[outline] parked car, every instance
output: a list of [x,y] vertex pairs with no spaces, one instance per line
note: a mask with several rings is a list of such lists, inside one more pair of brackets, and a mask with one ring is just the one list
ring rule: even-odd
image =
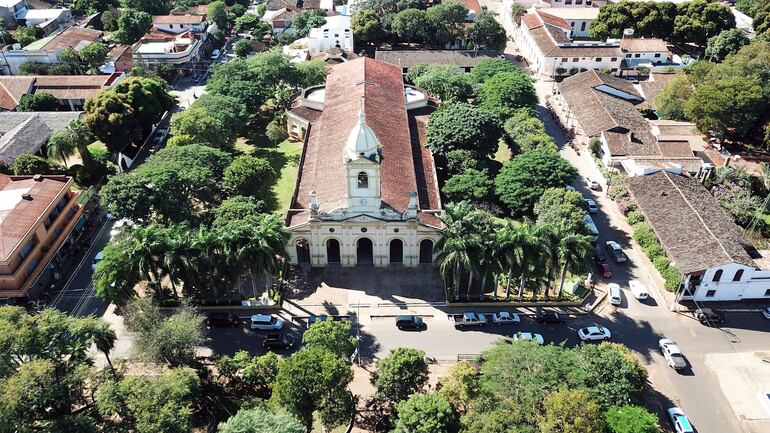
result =
[[251,316],[251,322],[250,326],[252,330],[278,330],[282,328],[284,324],[284,320],[273,315],[260,314],[256,314]]
[[218,327],[233,327],[237,326],[240,322],[239,318],[233,314],[228,312],[213,312],[207,314],[205,323],[207,327],[211,328]]
[[606,259],[601,249],[597,248],[594,255],[594,260],[596,264],[598,272],[602,277],[607,278],[611,278],[613,274],[610,266],[606,263]]
[[424,321],[420,317],[412,315],[400,315],[396,317],[396,325],[398,329],[405,330],[418,330],[422,329],[425,325]]
[[715,323],[719,324],[723,323],[728,319],[724,313],[718,312],[708,308],[701,308],[696,310],[694,314],[696,318],[700,323],[705,325],[708,324]]
[[670,367],[676,370],[686,368],[687,364],[681,351],[672,339],[659,339],[659,346],[665,359]]
[[214,49],[211,54],[211,60],[215,60],[219,59],[221,51],[218,49]]
[[500,312],[492,314],[492,319],[494,323],[503,324],[516,324],[520,323],[520,318],[518,314],[508,312]]
[[454,323],[455,328],[464,328],[470,326],[482,326],[486,324],[487,320],[483,314],[470,312],[450,316],[450,318]]
[[295,337],[289,334],[273,333],[268,334],[263,342],[263,347],[267,350],[275,350],[273,349],[287,350],[293,347],[295,343]]
[[762,310],[762,314],[766,319],[770,319],[770,307],[769,307]]
[[627,261],[627,257],[618,243],[614,241],[607,241],[605,244],[606,248],[610,255],[616,263],[622,263]]
[[621,305],[622,301],[622,293],[621,289],[619,285],[615,283],[610,283],[607,285],[610,304],[615,305]]
[[333,317],[326,315],[312,315],[308,318],[307,325],[308,327],[317,322],[329,321],[333,321],[334,319]]
[[695,431],[692,426],[689,420],[681,409],[677,407],[669,408],[667,412],[671,421],[673,426],[676,433],[694,433]]
[[556,312],[538,309],[535,316],[535,320],[539,323],[554,323],[563,324],[567,322],[566,318],[562,315]]
[[584,199],[584,204],[586,209],[589,213],[593,214],[598,212],[598,206],[594,200],[590,199]]
[[649,293],[644,285],[639,281],[634,279],[629,281],[629,287],[634,297],[638,300],[644,300],[649,297]]
[[611,333],[606,327],[594,326],[587,327],[581,328],[577,331],[579,338],[583,341],[601,341],[606,340],[611,338]]
[[518,332],[511,337],[515,341],[535,341],[537,344],[542,345],[544,344],[544,339],[542,335],[534,333],[526,332]]
[[99,251],[101,252],[98,252],[92,262],[91,267],[92,270],[95,270],[98,264],[103,258],[104,256],[103,251]]
[[585,179],[586,183],[591,190],[601,190],[601,186],[597,180],[593,179],[590,177],[586,177]]

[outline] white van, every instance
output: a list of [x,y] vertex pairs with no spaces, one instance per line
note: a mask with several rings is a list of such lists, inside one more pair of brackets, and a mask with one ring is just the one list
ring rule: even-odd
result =
[[644,300],[648,298],[649,294],[646,288],[642,283],[637,280],[629,280],[629,286],[631,291],[634,297],[638,300]]
[[608,294],[611,305],[620,305],[622,301],[621,289],[619,285],[615,283],[611,283],[607,285],[608,289]]
[[597,228],[593,220],[590,216],[586,214],[584,217],[585,222],[588,229],[591,242],[597,242],[599,233]]
[[260,314],[256,314],[251,316],[251,323],[250,327],[254,330],[278,330],[282,328],[285,322],[280,318],[272,315]]

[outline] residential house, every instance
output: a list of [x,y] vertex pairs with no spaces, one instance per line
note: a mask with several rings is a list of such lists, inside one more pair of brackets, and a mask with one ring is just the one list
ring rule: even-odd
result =
[[609,2],[606,0],[540,0],[538,6],[539,7],[566,8],[598,8],[603,5]]
[[83,208],[78,202],[79,192],[73,191],[73,178],[65,176],[44,176],[40,175],[18,176],[10,176],[0,173],[0,298],[24,298],[34,289],[39,276],[50,265],[55,265],[67,252],[67,247],[72,241],[73,235],[81,230],[84,224]]
[[420,64],[449,64],[457,66],[460,71],[469,72],[479,63],[487,59],[500,58],[504,58],[503,52],[492,50],[408,50],[404,51],[392,50],[379,50],[375,52],[375,59],[392,64],[401,66],[403,73],[407,73],[410,68]]
[[320,9],[320,0],[268,0],[266,10],[262,20],[271,24],[274,35],[289,30],[294,19],[301,11],[305,10]]
[[66,48],[72,48],[78,51],[91,43],[100,41],[104,32],[76,26],[71,26],[56,34],[38,40],[22,48],[16,44],[11,47],[6,47],[0,57],[2,72],[6,75],[19,75],[19,66],[24,63],[31,62],[36,62],[49,64],[54,63],[59,63],[59,56]]
[[0,110],[15,111],[21,99],[24,94],[46,93],[55,96],[59,101],[60,109],[72,111],[82,110],[85,100],[98,94],[102,89],[111,88],[125,78],[125,74],[120,72],[107,75],[93,75],[57,76],[53,75],[41,76],[0,76]]
[[761,258],[756,251],[746,240],[742,229],[736,225],[714,196],[700,183],[692,177],[661,171],[650,175],[627,178],[625,182],[632,197],[659,239],[671,263],[683,277],[683,286],[680,291],[682,299],[691,299],[697,302],[716,301],[733,301],[751,299],[770,299],[770,271],[761,267],[757,261]]
[[562,19],[570,25],[572,31],[571,34],[572,38],[588,38],[590,25],[597,17],[599,13],[599,7],[551,7],[543,10],[545,13]]
[[557,86],[558,91],[552,100],[554,108],[560,111],[567,127],[572,128],[579,140],[586,142],[592,138],[598,138],[602,144],[598,153],[604,164],[609,167],[623,168],[631,177],[661,170],[680,172],[696,173],[703,168],[703,160],[695,155],[688,140],[655,134],[651,125],[640,113],[636,106],[644,100],[632,83],[624,79],[591,70],[567,78]]
[[45,155],[45,146],[53,132],[64,130],[72,120],[79,118],[82,112],[0,112],[0,162],[10,166],[20,156],[27,153]]
[[562,18],[543,12],[548,9],[535,9],[522,17],[521,22],[516,26],[514,37],[530,64],[530,68],[542,75],[552,77],[576,73],[580,71],[597,69],[615,73],[620,70],[620,65],[623,55],[618,42],[572,41],[572,26]]
[[291,263],[319,267],[338,264],[342,266],[379,266],[400,265],[412,267],[433,262],[433,246],[440,238],[442,208],[432,155],[424,145],[426,123],[433,109],[424,91],[404,84],[400,67],[374,59],[363,57],[332,66],[325,84],[304,89],[286,116],[290,133],[304,140],[298,179],[286,220],[291,236],[287,250]]
[[0,18],[2,18],[6,29],[15,29],[17,26],[16,15],[27,10],[27,7],[23,0],[0,0]]
[[188,31],[178,34],[172,34],[153,29],[140,39],[131,49],[133,64],[142,63],[149,65],[164,63],[179,66],[184,66],[191,65],[199,60],[201,52],[202,42],[192,31]]
[[65,8],[57,9],[24,9],[16,14],[16,20],[21,25],[38,27],[41,31],[43,35],[47,35],[67,25],[72,19],[72,15],[70,10]]
[[185,15],[166,15],[153,17],[153,27],[160,31],[175,34],[180,34],[190,31],[197,35],[201,35],[201,39],[205,39],[207,23],[206,15],[187,14]]

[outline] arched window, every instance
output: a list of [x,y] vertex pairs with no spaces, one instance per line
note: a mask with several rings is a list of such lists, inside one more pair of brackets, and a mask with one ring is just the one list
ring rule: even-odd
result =
[[734,282],[740,281],[742,277],[744,270],[742,269],[740,269],[735,272],[733,279]]
[[719,282],[723,273],[724,272],[720,269],[715,272],[715,273],[712,280],[714,282]]
[[368,188],[368,177],[367,173],[363,172],[359,172],[357,177],[358,187],[364,189]]

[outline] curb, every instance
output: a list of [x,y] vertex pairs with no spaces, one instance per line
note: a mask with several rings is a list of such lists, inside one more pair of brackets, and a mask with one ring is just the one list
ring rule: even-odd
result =
[[[404,315],[402,314],[374,314],[369,316],[370,319],[375,318],[393,318]],[[432,318],[435,316],[432,314],[408,314],[411,316],[428,318]]]

